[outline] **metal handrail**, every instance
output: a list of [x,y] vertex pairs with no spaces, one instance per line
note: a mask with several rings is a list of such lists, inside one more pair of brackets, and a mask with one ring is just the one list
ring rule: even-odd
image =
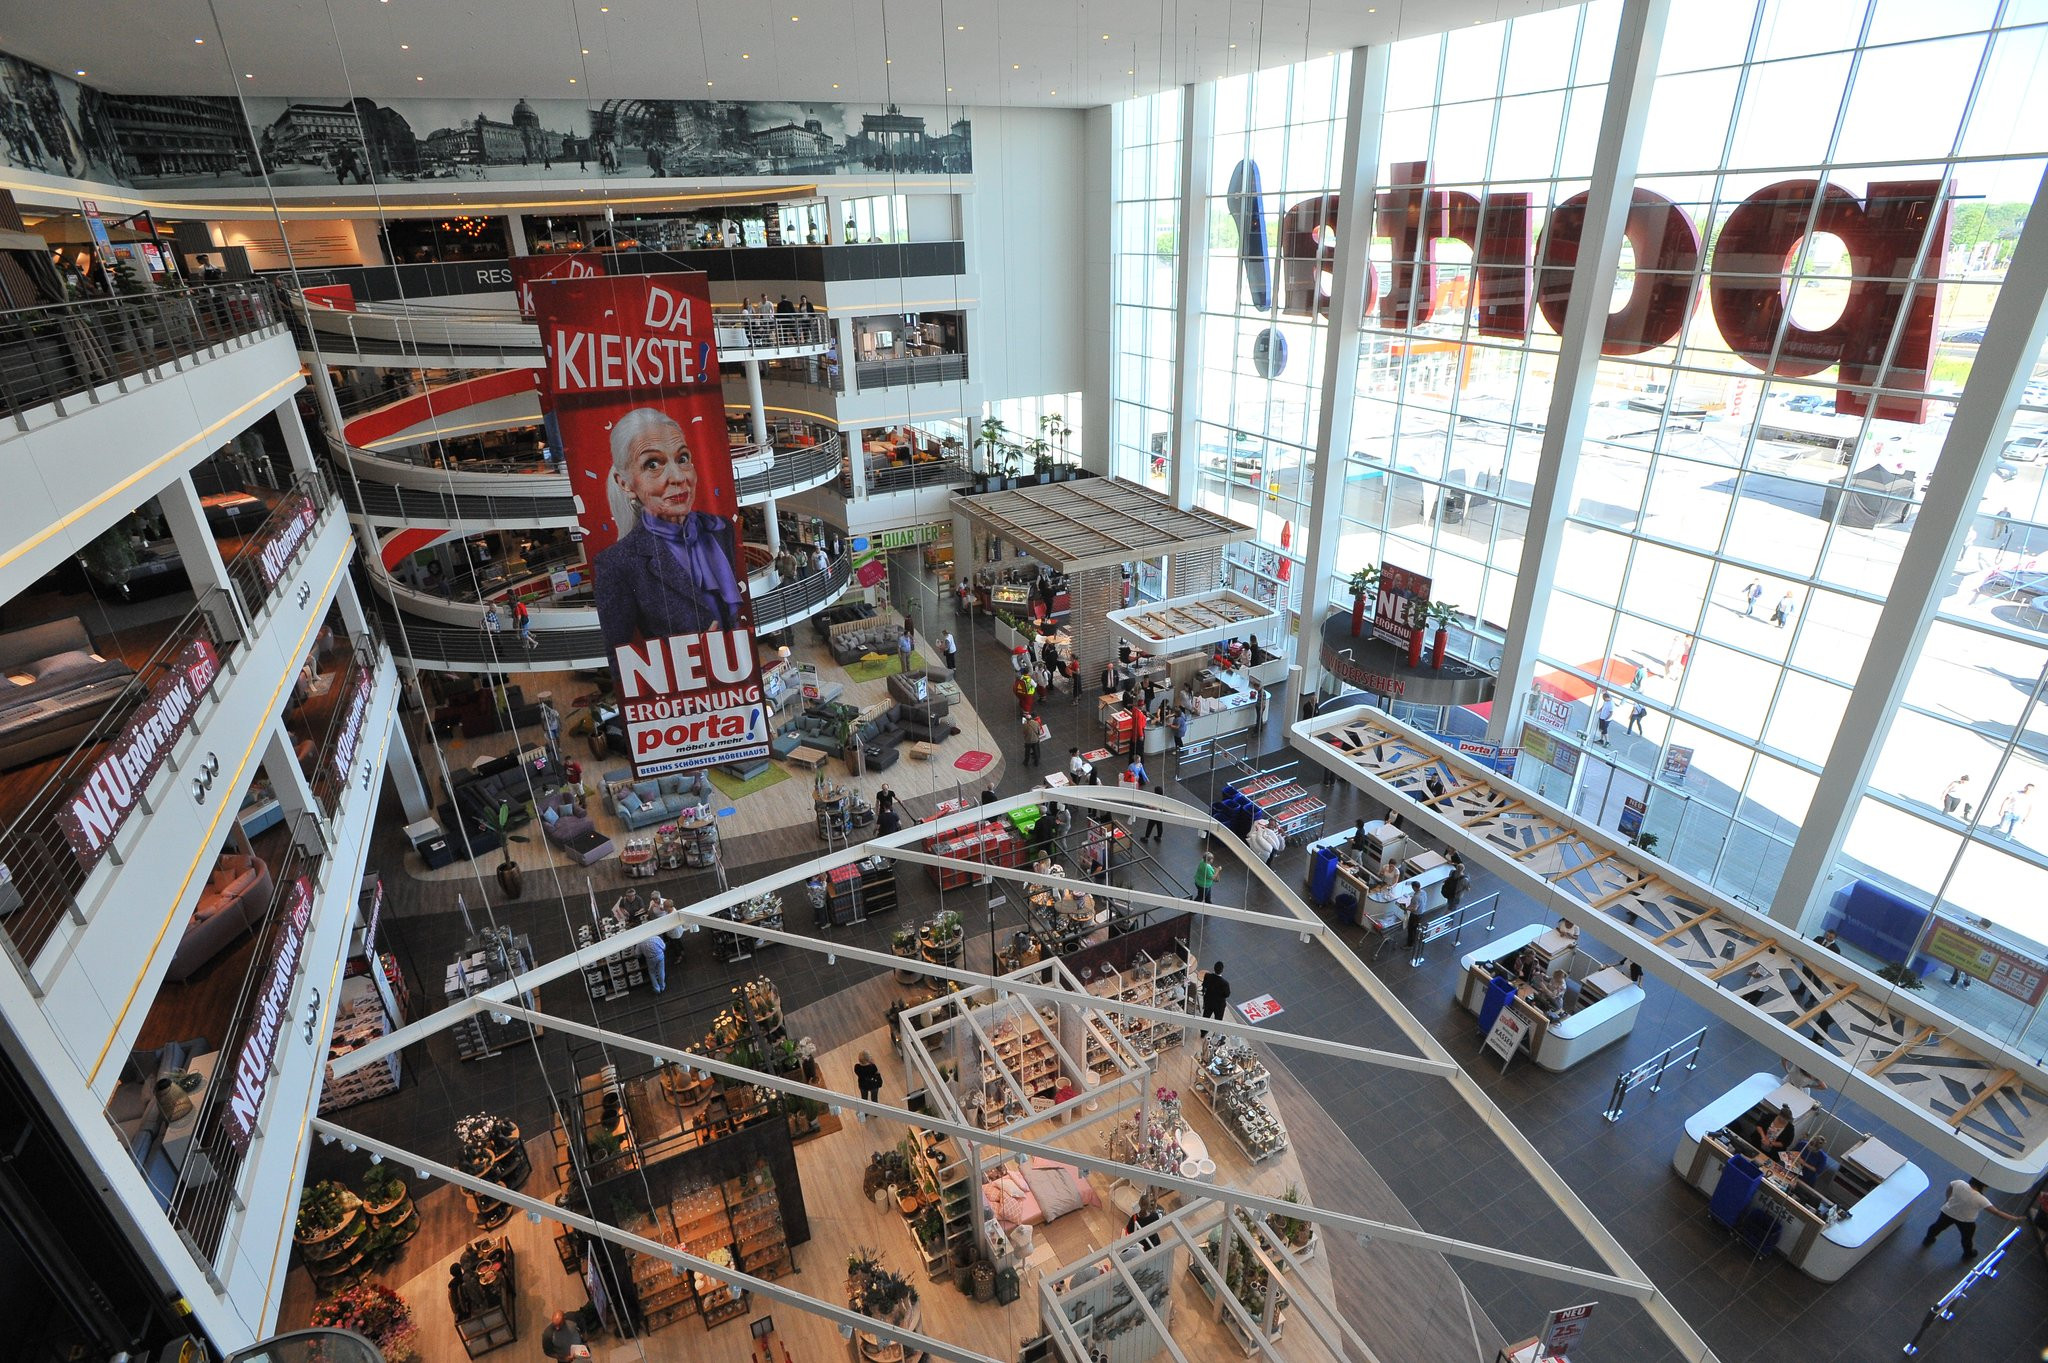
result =
[[718,348],[721,356],[759,350],[780,350],[824,347],[831,342],[831,329],[828,317],[822,312],[803,314],[750,315],[735,309],[719,309],[715,314]]
[[239,281],[0,311],[0,413],[12,416],[19,430],[29,430],[28,413],[46,405],[62,418],[70,401],[82,397],[88,405],[100,403],[99,388],[111,384],[121,394],[179,372],[205,352],[273,330],[281,324],[268,287],[257,281]]
[[[1617,1075],[1609,1104],[1601,1115],[1610,1123],[1618,1121],[1623,1114],[1623,1107],[1627,1094],[1635,1087],[1647,1081],[1651,1092],[1660,1092],[1663,1075],[1671,1065],[1683,1058],[1687,1071],[1697,1069],[1706,1029],[1702,1027],[1633,1067]],[[1690,1050],[1682,1057],[1676,1053],[1689,1046]]]
[[909,386],[925,383],[965,381],[969,376],[968,356],[962,352],[929,356],[916,356],[886,360],[858,361],[855,366],[855,379],[861,389]]
[[[772,633],[801,621],[837,599],[845,590],[851,578],[851,555],[843,551],[830,559],[824,572],[813,572],[784,584],[754,600],[757,634]],[[839,531],[839,541],[845,543],[844,531]]]
[[[286,488],[286,495],[273,506],[260,524],[246,536],[234,557],[225,564],[229,580],[233,584],[245,616],[255,620],[288,576],[292,567],[309,549],[322,522],[335,502],[327,483],[317,468],[299,473]],[[266,564],[265,553],[275,532],[310,506],[314,518],[313,529],[284,561]]]
[[[1447,935],[1453,935],[1453,946],[1461,945],[1463,927],[1480,921],[1479,906],[1501,899],[1501,892],[1493,892],[1450,914],[1426,921],[1417,941],[1417,951],[1410,964],[1419,963],[1428,944]],[[1495,930],[1498,906],[1493,907],[1483,915],[1486,929],[1490,933]]]
[[[900,466],[867,469],[864,475],[867,495],[881,495],[924,487],[957,485],[972,481],[973,475],[962,460],[948,457]],[[841,478],[843,495],[853,496],[851,476]]]
[[[88,880],[61,827],[58,814],[98,761],[101,746],[116,735],[159,679],[172,670],[178,654],[192,642],[203,640],[213,648],[222,663],[212,687],[233,670],[243,630],[228,591],[211,588],[116,694],[110,697],[100,714],[0,835],[0,864],[6,867],[21,905],[0,917],[5,947],[33,993],[43,990],[32,966],[65,915],[82,926],[90,917],[76,896]],[[165,767],[176,771],[176,758],[166,758]],[[107,858],[118,863],[117,852]]]
[[1936,1323],[1954,1321],[1957,1309],[1967,1300],[1968,1293],[1979,1281],[1998,1278],[2000,1267],[2014,1240],[2028,1229],[2023,1223],[2010,1231],[1938,1301],[1930,1307],[1913,1336],[1901,1349],[1904,1354],[1911,1356],[1919,1354],[1921,1340]]

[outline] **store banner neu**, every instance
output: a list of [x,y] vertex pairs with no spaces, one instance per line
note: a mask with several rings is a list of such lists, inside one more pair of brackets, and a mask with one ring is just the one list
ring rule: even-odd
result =
[[509,262],[519,316],[524,320],[535,320],[532,286],[539,281],[568,280],[602,277],[607,274],[605,256],[597,253],[534,255],[515,256]]
[[71,798],[58,812],[58,822],[83,871],[92,872],[122,827],[139,806],[141,795],[193,718],[199,699],[219,672],[219,658],[209,641],[193,640],[180,651],[162,673]]
[[350,688],[346,703],[348,708],[330,753],[330,775],[338,787],[346,787],[361,742],[373,692],[374,676],[369,667],[358,662],[349,669]]
[[1409,647],[1411,636],[1423,629],[1418,610],[1428,603],[1432,584],[1430,576],[1383,564],[1378,585],[1374,623],[1374,637],[1404,649]]
[[313,900],[311,877],[302,875],[289,886],[274,946],[255,1000],[255,1016],[238,1052],[227,1107],[226,1132],[235,1148],[244,1150],[254,1132],[288,1014],[289,1003],[302,959]]
[[768,756],[768,733],[753,636],[753,615],[736,549],[737,504],[705,275],[538,280],[531,287],[543,346],[542,401],[566,459],[593,575],[599,621],[617,680],[634,772],[641,778]]
[[274,589],[284,576],[299,549],[310,535],[317,521],[317,506],[310,498],[299,492],[285,502],[282,514],[273,523],[267,532],[259,554],[259,560],[266,587]]

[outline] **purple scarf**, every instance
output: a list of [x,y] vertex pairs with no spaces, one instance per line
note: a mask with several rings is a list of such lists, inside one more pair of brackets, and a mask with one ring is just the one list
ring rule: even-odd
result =
[[640,520],[643,527],[666,547],[688,580],[696,584],[707,604],[714,603],[728,625],[739,617],[740,593],[730,559],[715,533],[725,527],[723,521],[706,513],[692,512],[678,525],[642,512]]

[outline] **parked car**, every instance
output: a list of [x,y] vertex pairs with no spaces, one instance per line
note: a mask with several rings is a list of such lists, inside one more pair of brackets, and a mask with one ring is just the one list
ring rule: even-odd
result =
[[2041,458],[2044,452],[2048,452],[2048,432],[2034,432],[2013,437],[2007,441],[2002,451],[2002,459],[2023,462],[2032,462]]
[[1835,414],[1835,404],[1833,400],[1814,394],[1799,394],[1785,401],[1785,406],[1790,411],[1813,414]]

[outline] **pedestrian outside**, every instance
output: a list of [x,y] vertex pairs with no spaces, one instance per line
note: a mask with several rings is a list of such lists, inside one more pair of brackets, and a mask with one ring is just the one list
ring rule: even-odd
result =
[[2022,1218],[1994,1206],[1985,1194],[1985,1185],[1980,1179],[1956,1179],[1948,1185],[1946,1198],[1935,1221],[1923,1237],[1922,1248],[1930,1247],[1951,1224],[1958,1228],[1962,1244],[1962,1259],[1967,1260],[1973,1257],[1977,1220],[1984,1211],[2017,1224]]
[[2033,783],[2028,783],[2015,792],[2009,793],[2001,802],[1998,812],[2001,835],[2008,839],[2012,838],[2018,827],[2024,824],[2031,814]]
[[1782,594],[1772,612],[1771,621],[1778,628],[1783,629],[1794,611],[1795,601],[1789,590]]
[[1647,714],[1647,706],[1638,700],[1633,702],[1627,725],[1628,731],[1642,737],[1642,723]]
[[1942,796],[1943,813],[1968,821],[1973,815],[1973,793],[1970,788],[1970,776],[1966,773],[1958,776],[1945,787]]
[[1614,703],[1611,695],[1603,693],[1596,715],[1598,730],[1597,742],[1603,746],[1610,746],[1610,727],[1615,709]]
[[[1224,963],[1219,959],[1203,977],[1201,985],[1203,1014],[1206,1020],[1223,1020],[1232,988],[1224,975]],[[1202,1029],[1201,1035],[1206,1036],[1206,1029]]]
[[1754,610],[1763,593],[1763,589],[1758,580],[1753,578],[1743,590],[1744,604],[1743,615],[1753,617]]
[[1213,903],[1213,887],[1218,876],[1218,872],[1213,853],[1205,851],[1195,871],[1194,877],[1196,902],[1205,903]]

